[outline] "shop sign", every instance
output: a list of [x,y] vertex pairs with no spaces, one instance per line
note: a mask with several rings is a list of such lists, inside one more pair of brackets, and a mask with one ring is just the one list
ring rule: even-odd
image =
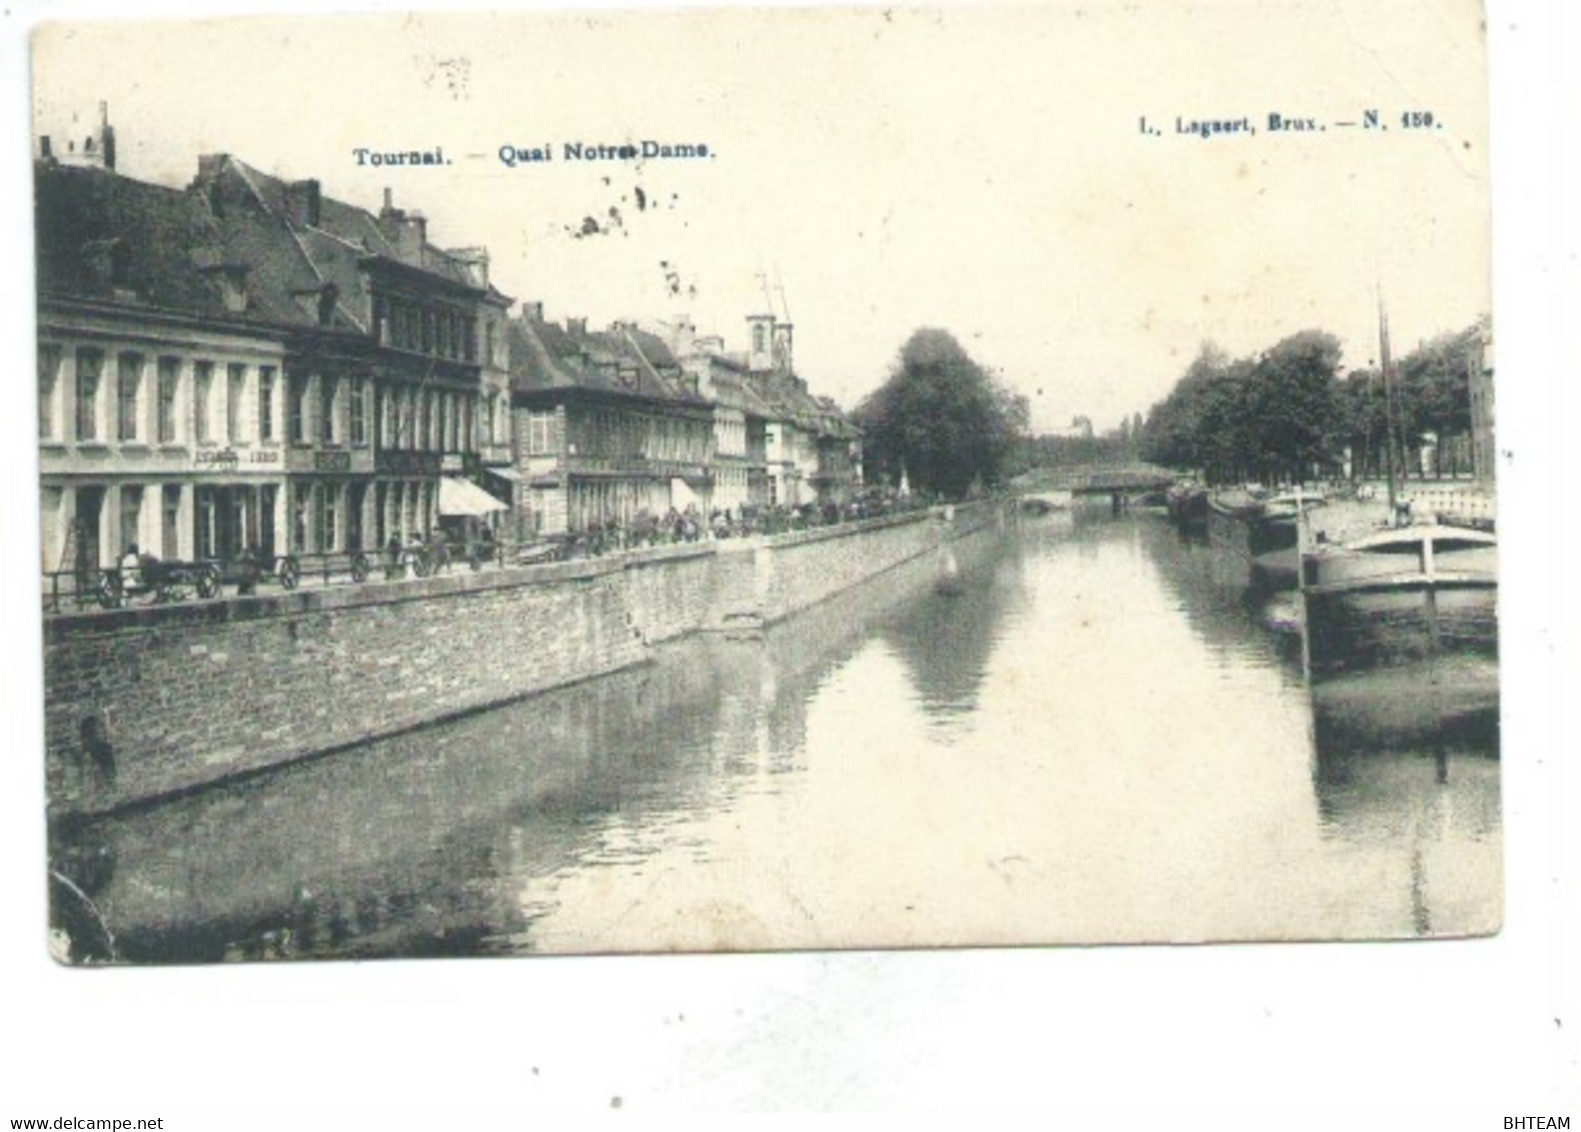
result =
[[375,454],[375,470],[379,473],[412,476],[440,475],[441,467],[440,453],[405,450],[381,450]]
[[283,466],[282,450],[276,448],[250,449],[239,452],[235,448],[228,447],[221,449],[200,449],[193,454],[193,467],[199,470],[226,473],[241,471],[278,470]]

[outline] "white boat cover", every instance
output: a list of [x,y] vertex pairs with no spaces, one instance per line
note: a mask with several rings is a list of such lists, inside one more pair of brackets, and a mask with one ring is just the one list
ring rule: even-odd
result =
[[439,513],[446,516],[482,516],[509,509],[509,505],[501,502],[492,495],[466,480],[454,477],[446,477],[440,480],[439,503]]

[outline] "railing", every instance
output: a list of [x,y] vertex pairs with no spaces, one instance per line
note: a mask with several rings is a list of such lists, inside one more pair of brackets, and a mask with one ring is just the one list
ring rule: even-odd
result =
[[440,540],[371,549],[176,562],[147,558],[135,570],[118,567],[42,573],[42,601],[44,615],[255,595],[270,585],[288,590],[420,579],[464,569],[475,571],[604,557],[652,548],[827,528],[868,519],[917,513],[930,507],[928,500],[912,497],[905,499],[867,499],[843,506],[761,507],[717,514],[707,521],[694,514],[639,521],[627,527],[609,526],[527,540],[474,540],[455,544]]

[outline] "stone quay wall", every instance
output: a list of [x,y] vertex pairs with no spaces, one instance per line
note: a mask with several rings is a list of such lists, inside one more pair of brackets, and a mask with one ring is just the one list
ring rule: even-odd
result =
[[693,632],[754,627],[777,621],[993,520],[997,512],[986,506],[893,517],[753,540],[665,547],[598,559],[436,577],[50,617],[44,623],[46,771],[52,813],[108,811],[279,765],[644,663],[657,643]]

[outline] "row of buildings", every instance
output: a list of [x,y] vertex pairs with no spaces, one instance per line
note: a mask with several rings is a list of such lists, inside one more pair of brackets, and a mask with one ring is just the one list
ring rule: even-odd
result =
[[748,319],[749,350],[733,353],[683,319],[589,329],[585,320],[546,321],[541,302],[517,303],[490,282],[487,249],[437,247],[421,214],[397,207],[388,191],[378,213],[325,196],[317,180],[283,181],[228,155],[205,155],[185,190],[138,181],[116,173],[114,135],[102,109],[97,126],[84,137],[40,138],[36,175],[39,429],[43,570],[76,572],[116,560],[128,544],[173,560],[367,551],[458,523],[485,522],[515,538],[573,532],[649,514],[845,500],[859,480],[859,433],[831,401],[813,396],[793,366],[791,327],[766,314]]

